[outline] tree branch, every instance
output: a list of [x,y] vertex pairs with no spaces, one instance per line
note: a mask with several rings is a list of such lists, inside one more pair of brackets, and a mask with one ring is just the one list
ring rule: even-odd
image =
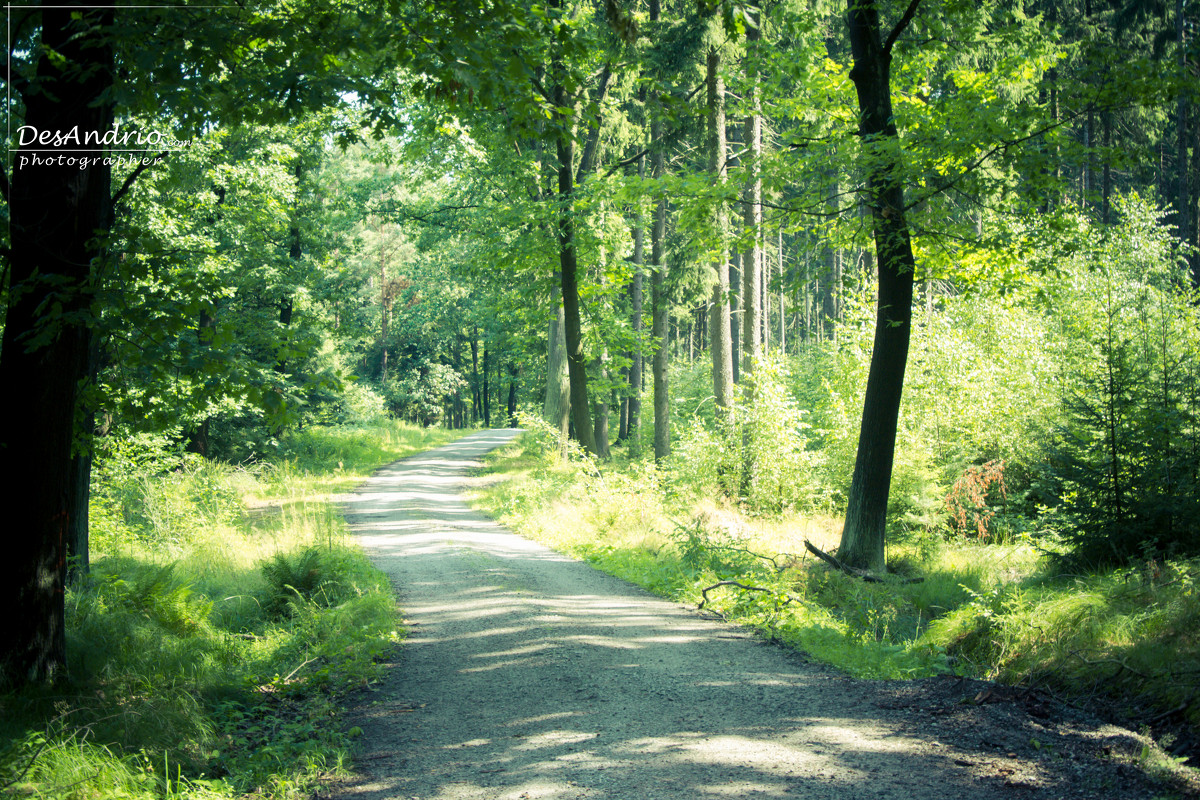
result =
[[110,207],[115,207],[122,198],[130,189],[138,177],[150,166],[168,155],[169,151],[163,151],[151,161],[144,158],[137,168],[126,178],[121,187],[112,197],[110,203]]
[[893,29],[889,34],[883,46],[883,54],[890,55],[893,45],[897,39],[909,25],[914,17],[921,0],[912,0],[901,18]]
[[[845,565],[833,556],[822,551],[806,539],[804,543],[807,550],[836,569],[851,576],[860,578],[866,582],[877,583],[883,583],[888,581],[867,571]],[[923,582],[924,578],[909,578],[897,580],[901,583],[918,583]]]

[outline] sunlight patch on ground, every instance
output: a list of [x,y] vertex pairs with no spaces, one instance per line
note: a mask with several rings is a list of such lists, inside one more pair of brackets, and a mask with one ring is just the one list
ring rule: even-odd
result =
[[555,730],[527,737],[522,744],[518,745],[515,749],[524,751],[541,749],[581,743],[595,739],[598,735],[593,732],[562,730]]
[[531,717],[517,719],[507,723],[509,727],[535,724],[557,720],[573,718],[582,715],[582,712],[561,712],[539,715]]

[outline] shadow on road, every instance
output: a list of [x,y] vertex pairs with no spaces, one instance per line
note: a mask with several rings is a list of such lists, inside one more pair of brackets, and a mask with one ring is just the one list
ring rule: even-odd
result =
[[[728,625],[708,620],[521,538],[465,507],[458,493],[478,456],[513,434],[488,431],[386,469],[370,480],[347,508],[347,516],[368,552],[396,583],[410,634],[383,687],[363,697],[354,722],[364,729],[355,780],[338,788],[338,797],[436,800],[566,798],[905,798],[1014,797],[1011,780],[990,765],[996,754],[985,742],[975,751],[941,745],[935,724],[923,732],[887,721],[872,697],[871,683],[845,679]],[[1049,776],[1034,777],[1044,789],[1054,783]]]

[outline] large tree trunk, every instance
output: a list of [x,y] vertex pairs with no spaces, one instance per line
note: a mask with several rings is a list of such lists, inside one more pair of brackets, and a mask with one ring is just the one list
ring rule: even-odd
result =
[[[609,447],[609,400],[604,396],[605,392],[599,391],[595,393],[596,398],[593,413],[594,424],[593,435],[596,454],[604,459],[609,459],[611,455]],[[602,356],[594,360],[595,371],[601,381],[607,381],[608,374],[604,363],[606,359]]]
[[[68,143],[57,153],[46,147],[15,152],[9,199],[11,239],[11,294],[0,352],[0,474],[4,476],[6,570],[0,585],[0,608],[6,609],[0,629],[0,685],[11,686],[54,679],[65,669],[64,596],[68,538],[86,499],[87,463],[73,459],[73,446],[80,442],[79,390],[88,377],[93,334],[88,322],[103,232],[110,223],[110,168],[103,163],[103,147]],[[111,128],[112,110],[106,99],[112,76],[112,56],[100,30],[112,24],[113,12],[74,4],[43,7],[41,12],[43,51],[37,67],[38,86],[54,88],[25,94],[25,123],[42,131],[104,132]],[[97,158],[81,169],[79,158]]]
[[554,312],[549,324],[546,395],[543,408],[543,418],[558,430],[564,441],[568,434],[570,409],[570,387],[567,371],[565,327],[565,317],[560,297],[559,283],[561,276],[557,274],[551,290],[551,302]]
[[[574,113],[574,100],[570,98],[564,84],[566,77],[561,54],[556,54],[552,61],[551,70],[554,83],[553,102],[561,116],[559,122],[566,127],[559,130],[557,138],[557,191],[559,207],[556,230],[558,245],[570,395],[571,415],[576,438],[589,453],[597,454],[590,412],[585,355],[583,346],[578,281],[578,255],[575,238],[574,184],[575,132],[566,123]],[[552,0],[551,8],[562,8],[562,0]],[[586,151],[584,161],[591,160]]]
[[[578,265],[574,231],[574,214],[572,206],[574,181],[573,162],[574,142],[568,133],[563,133],[558,140],[560,209],[558,223],[558,237],[564,316],[564,325],[570,393],[570,407],[576,438],[589,453],[598,454],[590,415],[585,356],[582,337],[578,283]],[[559,100],[565,103],[565,97],[560,86],[557,90]]]
[[[714,396],[718,410],[727,411],[732,407],[734,394],[732,338],[731,326],[729,257],[726,239],[726,210],[723,202],[718,202],[714,210],[714,226],[721,241],[715,263],[716,282],[712,290],[709,330],[710,335]],[[708,143],[709,168],[717,182],[724,183],[726,179],[725,92],[721,69],[721,56],[717,46],[710,46],[707,57]]]
[[[890,95],[890,48],[881,43],[878,13],[873,0],[849,0],[849,32],[855,62],[850,75],[858,94],[867,186],[867,201],[872,211],[879,287],[875,335],[846,519],[838,553],[840,561],[851,567],[880,571],[886,570],[885,524],[901,397],[911,330],[911,311],[915,262],[910,240],[899,173],[899,151]],[[900,26],[906,25],[916,7],[913,3]],[[890,36],[889,43],[899,34],[900,27]]]

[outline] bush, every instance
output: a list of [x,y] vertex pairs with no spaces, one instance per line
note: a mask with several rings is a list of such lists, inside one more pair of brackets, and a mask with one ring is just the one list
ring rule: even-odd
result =
[[810,427],[804,420],[805,412],[799,408],[784,382],[787,374],[780,362],[767,359],[759,362],[754,372],[743,377],[740,392],[730,413],[718,419],[713,430],[695,416],[679,440],[671,462],[671,475],[676,486],[701,496],[723,496],[737,500],[756,512],[777,514],[794,510],[812,510],[829,507],[829,494],[820,474],[821,455],[809,449],[805,431]]
[[1078,336],[1073,354],[1078,370],[1066,400],[1068,412],[1045,472],[1058,498],[1053,519],[1070,550],[1068,561],[1087,567],[1127,563],[1142,558],[1178,557],[1200,553],[1200,404],[1200,369],[1196,368],[1200,345],[1191,298],[1178,287],[1186,283],[1170,233],[1158,226],[1156,213],[1134,199],[1123,204],[1126,217],[1120,226],[1096,238],[1071,266]]

